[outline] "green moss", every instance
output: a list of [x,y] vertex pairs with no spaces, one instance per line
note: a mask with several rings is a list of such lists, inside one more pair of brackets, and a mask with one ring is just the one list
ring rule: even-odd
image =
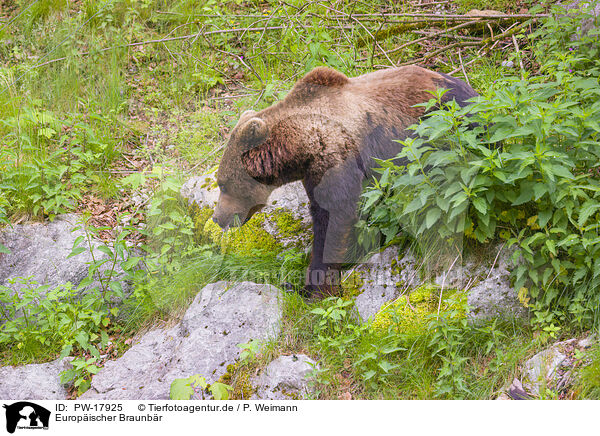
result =
[[290,213],[281,208],[275,211],[272,216],[272,220],[274,221],[277,226],[279,236],[282,238],[291,238],[296,237],[307,230],[301,219],[297,219]]
[[229,400],[247,400],[251,398],[255,391],[255,389],[251,382],[251,374],[247,366],[239,363],[235,364],[236,365],[231,364],[227,366],[227,372],[220,377],[218,381],[219,382],[226,384],[232,387],[233,389],[230,393]]
[[211,241],[220,245],[222,253],[233,253],[245,256],[250,256],[260,252],[275,254],[279,253],[283,247],[276,240],[273,236],[263,229],[262,224],[267,216],[263,212],[255,215],[246,223],[240,227],[230,228],[227,232],[223,232],[221,228],[211,220],[206,221],[202,231],[202,235]]
[[364,281],[362,277],[361,273],[355,270],[344,280],[342,282],[342,288],[343,296],[352,298],[357,296],[363,291]]
[[194,230],[196,242],[200,244],[203,244],[211,242],[207,235],[205,234],[204,229],[207,222],[209,222],[211,217],[213,213],[212,209],[207,207],[201,208],[196,204],[193,204],[190,208],[189,212],[192,218],[194,225]]
[[[436,285],[425,284],[406,295],[383,307],[376,315],[371,327],[376,332],[386,333],[391,326],[399,332],[418,335],[426,332],[430,315],[437,313],[440,295],[440,290]],[[457,317],[466,317],[466,294],[447,288],[443,293],[440,311],[457,310]]]

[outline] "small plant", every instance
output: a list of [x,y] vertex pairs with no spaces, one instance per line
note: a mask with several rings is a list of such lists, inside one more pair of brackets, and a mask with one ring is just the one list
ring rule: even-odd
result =
[[186,378],[175,379],[171,384],[170,391],[170,400],[189,400],[193,398],[197,398],[202,400],[210,398],[209,395],[216,400],[229,400],[229,392],[234,389],[227,384],[216,382],[209,385],[204,377],[197,374]]
[[401,366],[397,363],[391,363],[390,358],[400,351],[406,351],[406,348],[398,347],[399,339],[397,334],[392,333],[374,343],[369,344],[369,351],[357,355],[358,359],[352,364],[361,376],[363,380],[371,389],[376,390],[381,384],[385,383],[385,379],[394,373],[392,372]]
[[243,364],[247,362],[256,357],[259,352],[261,346],[261,342],[254,339],[249,342],[242,344],[237,344],[238,347],[242,349],[239,358],[239,362]]

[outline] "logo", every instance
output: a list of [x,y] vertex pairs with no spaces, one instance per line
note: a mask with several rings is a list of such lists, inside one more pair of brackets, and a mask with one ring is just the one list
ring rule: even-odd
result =
[[2,405],[6,410],[6,428],[9,433],[14,433],[16,428],[23,429],[48,429],[51,412],[43,407],[31,402],[17,402],[10,405]]

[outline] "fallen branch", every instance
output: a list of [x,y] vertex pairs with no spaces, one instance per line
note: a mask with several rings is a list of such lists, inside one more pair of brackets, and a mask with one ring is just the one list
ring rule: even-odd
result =
[[511,36],[523,29],[527,23],[523,23],[519,25],[511,28],[503,33],[483,39],[480,41],[467,41],[454,43],[444,47],[442,47],[419,58],[396,65],[398,66],[404,66],[422,62],[450,49],[474,46],[485,46],[489,44]]
[[[286,26],[273,26],[269,27],[247,28],[227,29],[204,32],[198,32],[193,34],[176,37],[165,38],[138,42],[109,47],[94,51],[90,51],[79,53],[78,56],[86,56],[92,54],[97,54],[120,48],[125,48],[151,44],[157,44],[172,41],[186,40],[199,37],[200,36],[204,36],[216,34],[237,33],[252,31],[279,30],[288,28]],[[68,57],[61,57],[33,66],[32,69],[41,67],[53,63],[65,60]]]
[[[441,35],[463,28],[468,27],[479,22],[475,21],[468,21],[470,22],[460,24],[456,26],[434,33],[403,44],[393,49],[386,52],[387,56],[402,49],[417,43],[434,38]],[[364,61],[369,58],[363,58],[357,60],[359,61]]]

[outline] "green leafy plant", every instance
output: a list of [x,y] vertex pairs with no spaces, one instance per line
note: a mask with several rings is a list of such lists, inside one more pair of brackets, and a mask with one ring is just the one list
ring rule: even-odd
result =
[[214,400],[229,400],[229,392],[234,389],[227,384],[216,382],[209,385],[204,377],[197,374],[186,378],[175,379],[171,384],[170,391],[170,399],[175,400],[189,400],[198,395],[202,399],[208,399],[205,395],[211,395]]
[[522,78],[508,78],[468,107],[460,108],[454,101],[441,105],[442,90],[423,106],[429,111],[427,118],[413,128],[416,135],[402,142],[403,148],[395,161],[381,162],[380,179],[365,192],[363,210],[367,216],[358,224],[363,232],[363,244],[379,235],[388,244],[402,234],[429,244],[435,243],[450,253],[462,248],[463,236],[480,244],[502,239],[515,248],[513,279],[522,301],[534,311],[533,322],[549,335],[554,336],[561,321],[568,317],[581,326],[588,326],[597,321],[597,309],[600,296],[600,239],[598,222],[600,215],[600,181],[597,174],[600,155],[599,79],[600,75],[597,48],[590,35],[573,39],[579,20],[565,15],[548,21],[533,37],[542,37],[535,47],[542,75]]
[[391,363],[390,358],[395,354],[401,351],[406,351],[406,348],[398,346],[400,339],[396,333],[390,333],[385,337],[380,339],[374,343],[369,344],[369,351],[358,354],[357,359],[353,364],[361,376],[364,382],[374,390],[379,386],[384,383],[386,378],[393,374],[393,371],[401,366],[397,363]]

